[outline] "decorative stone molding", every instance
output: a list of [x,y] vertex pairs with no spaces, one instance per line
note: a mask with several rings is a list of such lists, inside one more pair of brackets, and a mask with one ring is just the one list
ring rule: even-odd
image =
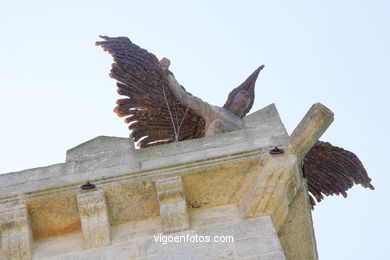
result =
[[162,228],[163,232],[167,233],[180,231],[188,229],[190,227],[186,201],[181,177],[178,176],[162,179],[156,181],[156,188],[157,192],[158,200],[160,204],[160,215],[162,224]]
[[105,195],[103,191],[97,190],[95,191],[89,191],[83,192],[77,195],[78,207],[81,220],[81,224],[82,232],[84,243],[84,249],[94,248],[109,245],[111,244],[111,228],[109,219],[107,211],[107,205]]
[[12,202],[0,205],[0,228],[2,237],[1,238],[1,245],[3,252],[4,256],[3,257],[7,260],[30,260],[31,258],[32,238],[30,225],[28,211],[25,200],[20,200],[22,201]]

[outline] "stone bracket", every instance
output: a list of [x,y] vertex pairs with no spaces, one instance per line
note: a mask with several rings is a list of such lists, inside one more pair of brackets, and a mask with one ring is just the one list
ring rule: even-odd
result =
[[289,203],[293,200],[297,191],[300,186],[301,179],[299,176],[300,171],[299,167],[299,163],[296,156],[292,155],[282,155],[270,159],[258,174],[252,179],[247,181],[252,182],[247,192],[237,204],[243,218],[252,218],[270,215],[277,231],[281,227],[288,212]]
[[249,188],[238,204],[241,213],[244,218],[248,218],[257,217],[265,215],[271,215],[277,231],[284,222],[289,210],[289,204],[294,198],[302,182],[301,169],[301,162],[305,155],[313,146],[317,142],[319,138],[333,121],[333,114],[330,110],[320,103],[316,103],[310,109],[291,135],[284,154],[278,155],[270,155],[275,158],[270,158],[264,166],[262,170],[254,176],[249,176],[247,180]]
[[190,226],[189,221],[189,217],[187,209],[187,205],[184,193],[183,185],[182,180],[180,176],[173,177],[162,179],[156,181],[156,188],[157,192],[158,200],[160,204],[160,215],[162,224],[162,228],[163,232],[167,233],[176,232],[188,229]]
[[1,241],[1,245],[5,259],[8,260],[30,260],[32,256],[31,249],[32,251],[32,236],[28,212],[27,206],[25,201],[21,202],[19,201],[17,202],[7,203],[0,206],[0,219]]
[[108,215],[107,209],[107,205],[105,195],[103,191],[98,190],[94,191],[89,191],[83,192],[77,195],[77,199],[78,203],[79,213],[81,221],[81,226],[84,244],[84,249],[94,248],[109,245],[111,244],[111,227]]

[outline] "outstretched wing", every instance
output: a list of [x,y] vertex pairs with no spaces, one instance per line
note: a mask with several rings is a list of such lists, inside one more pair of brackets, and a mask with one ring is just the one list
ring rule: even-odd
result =
[[310,199],[312,207],[316,204],[313,195],[319,203],[325,196],[337,194],[347,197],[346,191],[355,184],[359,184],[366,188],[375,189],[370,183],[371,179],[369,178],[363,165],[357,156],[351,152],[338,147],[332,146],[331,143],[318,141],[315,145],[308,153],[303,160],[303,171],[304,175],[307,179],[308,189],[311,194]]
[[167,83],[166,72],[161,69],[158,59],[154,55],[134,44],[126,37],[115,37],[99,36],[105,40],[96,42],[96,45],[100,46],[112,55],[115,63],[112,64],[110,76],[117,80],[118,92],[121,95],[127,96],[127,98],[117,100],[117,106],[114,110],[119,117],[126,117],[125,122],[130,124],[129,128],[131,131],[130,137],[142,148],[155,145],[196,138],[204,136],[205,127],[205,123],[203,118],[195,113],[188,107],[182,105],[174,96],[168,87]]

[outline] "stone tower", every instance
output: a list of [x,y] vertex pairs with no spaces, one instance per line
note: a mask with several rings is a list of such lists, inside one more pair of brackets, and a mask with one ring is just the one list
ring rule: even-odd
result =
[[[67,151],[65,163],[0,175],[0,216],[1,238],[0,259],[59,259],[63,260],[84,259],[195,259],[318,259],[305,178],[302,177],[301,164],[302,159],[333,120],[333,113],[321,104],[315,103],[289,137],[273,104],[246,117],[246,128],[242,130],[208,137],[136,150],[131,139],[99,136]],[[269,153],[276,145],[284,153]],[[92,184],[83,187],[88,189],[79,188],[89,180]]]

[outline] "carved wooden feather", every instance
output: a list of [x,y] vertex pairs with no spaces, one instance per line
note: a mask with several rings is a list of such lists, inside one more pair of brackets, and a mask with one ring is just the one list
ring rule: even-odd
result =
[[173,128],[172,119],[177,127],[181,123],[178,135],[178,141],[182,140],[198,138],[204,136],[205,128],[205,123],[203,118],[181,104],[174,96],[167,85],[166,72],[162,71],[156,56],[134,44],[126,37],[114,37],[100,36],[105,40],[95,43],[111,54],[114,60],[111,71],[110,76],[117,81],[118,93],[128,97],[117,101],[117,107],[113,110],[119,117],[126,117],[125,122],[130,124],[129,128],[131,132],[130,136],[141,148],[173,142],[176,140],[175,132]]
[[316,204],[315,199],[319,202],[326,196],[333,195],[342,195],[347,198],[346,191],[351,188],[354,184],[359,184],[366,188],[375,189],[370,183],[371,179],[369,178],[363,165],[359,159],[354,153],[332,145],[329,142],[318,141],[305,157],[303,161],[303,169],[304,175],[307,179],[308,189],[311,194],[310,199],[312,207]]

